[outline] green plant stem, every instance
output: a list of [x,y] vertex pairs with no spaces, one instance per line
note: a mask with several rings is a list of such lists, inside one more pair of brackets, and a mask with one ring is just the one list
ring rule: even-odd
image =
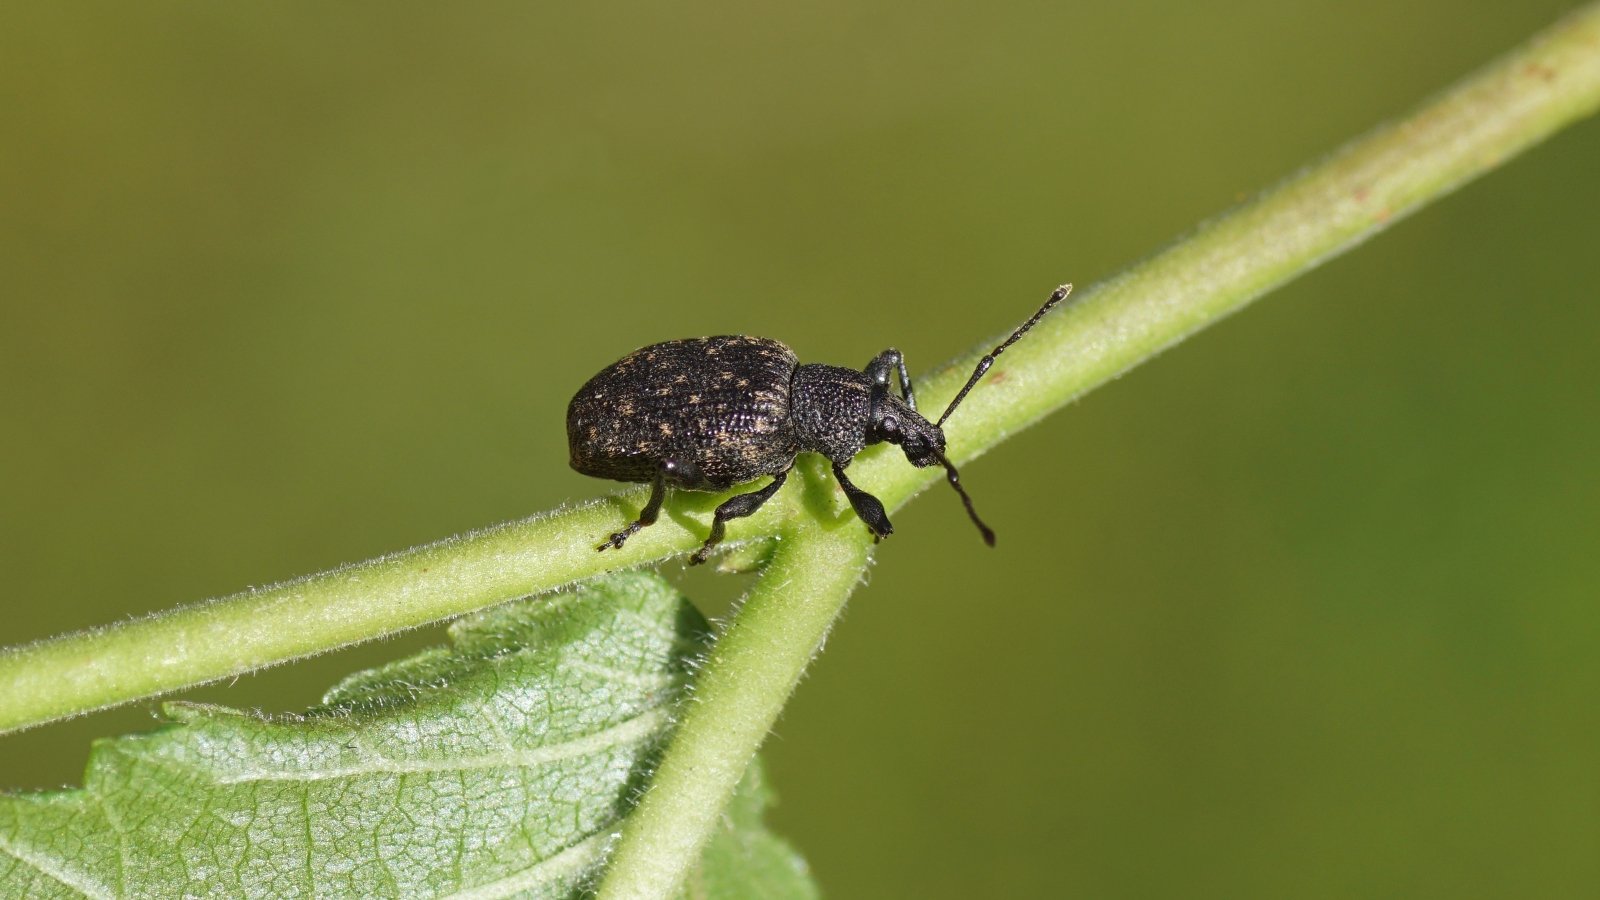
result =
[[[827,524],[806,523],[781,536],[764,572],[714,646],[647,792],[627,819],[600,892],[602,900],[673,896],[691,869],[716,826],[722,810],[865,569],[869,540],[865,529],[847,518]],[[822,484],[823,473],[812,473],[813,484]]]
[[[1014,432],[1281,284],[1505,161],[1600,105],[1600,4],[1590,4],[1396,123],[1378,129],[1105,283],[1082,293],[1074,305],[1046,318],[1029,338],[1015,346],[951,422],[951,457],[972,459]],[[715,498],[680,494],[670,501],[661,523],[636,535],[621,552],[594,553],[596,540],[626,522],[641,503],[642,491],[631,491],[605,501],[585,504],[310,577],[134,621],[13,648],[0,653],[0,733],[231,676],[434,621],[615,569],[659,561],[697,547]],[[939,476],[879,452],[864,454],[851,475],[895,509]],[[804,512],[793,490],[731,530],[736,540],[773,535]],[[931,409],[951,395],[984,345],[921,384]]]
[[[951,421],[951,458],[972,459],[1003,439],[1288,281],[1351,248],[1427,204],[1496,167],[1600,107],[1600,4],[1590,3],[1426,103],[1405,118],[1375,129],[1234,209],[1204,223],[1162,251],[1074,297],[1073,306],[1047,318],[996,365],[1008,375],[1003,383],[973,393]],[[882,499],[897,504],[938,477],[934,472],[912,482],[881,454],[862,465],[861,477],[876,485],[891,484]],[[929,408],[941,408],[983,351],[979,350],[944,367],[926,386]]]

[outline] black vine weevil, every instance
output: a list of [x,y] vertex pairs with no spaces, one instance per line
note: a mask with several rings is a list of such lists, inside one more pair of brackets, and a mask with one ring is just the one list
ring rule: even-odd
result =
[[[799,451],[817,452],[830,460],[835,476],[855,511],[878,539],[894,531],[881,502],[849,481],[843,470],[865,446],[886,441],[901,447],[909,463],[920,468],[940,464],[989,546],[995,534],[979,519],[954,467],[943,454],[946,442],[942,426],[997,357],[1070,293],[1071,284],[1059,286],[1039,310],[982,360],[935,424],[918,413],[911,383],[901,352],[891,347],[878,355],[861,371],[819,364],[800,364],[792,350],[776,340],[747,336],[718,336],[662,342],[636,350],[592,377],[570,401],[567,419],[571,466],[580,473],[619,481],[652,483],[652,493],[637,519],[596,548],[620,548],[632,534],[656,521],[667,486],[699,491],[720,491],[767,474],[774,479],[761,489],[732,497],[716,508],[710,535],[689,562],[701,563],[724,535],[726,520],[751,515],[781,488]],[[898,375],[900,397],[890,391],[891,373]]]

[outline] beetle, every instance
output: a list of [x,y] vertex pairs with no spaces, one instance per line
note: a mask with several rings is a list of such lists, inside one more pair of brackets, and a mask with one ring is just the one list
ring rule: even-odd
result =
[[[595,549],[621,548],[629,537],[656,521],[668,487],[697,491],[721,491],[766,475],[773,480],[759,489],[731,497],[715,509],[710,534],[689,562],[702,564],[725,535],[726,521],[752,515],[782,487],[801,450],[825,456],[853,509],[878,540],[894,532],[882,502],[850,481],[844,469],[865,446],[885,442],[899,446],[913,467],[941,466],[987,544],[994,546],[994,532],[979,518],[954,466],[946,459],[943,425],[1001,353],[1018,340],[1072,291],[1067,283],[1057,288],[1038,311],[979,362],[969,379],[935,423],[919,413],[904,358],[896,348],[885,349],[862,370],[799,362],[792,349],[777,340],[748,336],[716,336],[669,341],[640,348],[600,371],[579,389],[568,406],[567,421],[571,467],[582,474],[619,481],[652,483],[652,491],[637,519]],[[891,377],[898,378],[899,397],[891,389]]]

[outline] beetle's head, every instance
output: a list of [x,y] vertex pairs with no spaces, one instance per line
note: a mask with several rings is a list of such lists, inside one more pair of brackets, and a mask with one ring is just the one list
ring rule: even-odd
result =
[[993,531],[977,516],[971,500],[961,485],[958,472],[944,455],[946,440],[941,426],[928,420],[900,399],[885,391],[875,398],[868,427],[868,443],[886,442],[899,446],[912,465],[921,468],[939,465],[946,470],[948,481],[960,496],[971,518],[989,545],[993,546],[995,540]]
[[900,446],[908,459],[915,467],[923,468],[938,464],[946,470],[948,483],[957,491],[970,517],[990,546],[995,544],[995,534],[978,516],[971,500],[961,485],[957,469],[944,455],[946,444],[942,426],[1001,354],[1034,326],[1047,312],[1070,294],[1072,286],[1064,283],[1055,290],[1038,311],[1020,326],[1002,343],[981,359],[965,384],[952,400],[937,422],[930,422],[904,402],[888,392],[886,384],[875,394],[870,410],[867,437],[868,444],[886,441]]
[[878,397],[871,414],[868,437],[870,443],[885,442],[899,446],[913,465],[920,468],[938,464],[945,448],[945,438],[942,429],[911,408],[898,397],[885,393]]

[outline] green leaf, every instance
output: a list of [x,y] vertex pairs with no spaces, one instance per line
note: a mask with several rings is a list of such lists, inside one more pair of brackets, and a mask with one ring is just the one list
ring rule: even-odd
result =
[[[592,882],[647,776],[708,635],[705,622],[678,593],[654,574],[614,576],[578,591],[499,607],[459,621],[450,630],[452,645],[350,677],[305,716],[267,716],[212,706],[172,703],[164,709],[175,723],[152,733],[104,740],[93,749],[84,789],[0,797],[0,895],[36,897],[319,896],[575,896]],[[760,823],[769,798],[753,765],[687,889],[693,896],[814,896],[803,862]]]

